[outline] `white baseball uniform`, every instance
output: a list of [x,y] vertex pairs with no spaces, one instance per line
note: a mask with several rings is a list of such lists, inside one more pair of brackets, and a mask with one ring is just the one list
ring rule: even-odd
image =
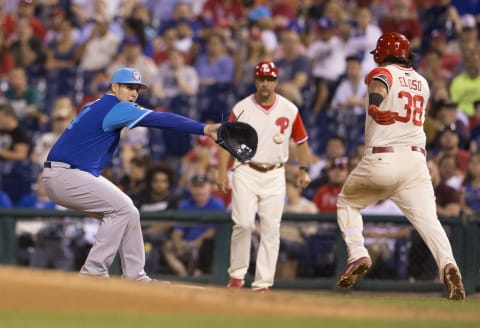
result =
[[430,91],[427,81],[412,68],[407,68],[396,65],[375,68],[369,73],[365,80],[368,85],[374,78],[382,81],[388,86],[388,94],[379,107],[382,110],[390,110],[399,114],[392,125],[379,125],[367,114],[365,129],[365,138],[366,152],[356,168],[350,174],[339,196],[337,203],[337,219],[348,250],[349,262],[369,255],[364,245],[363,226],[360,210],[381,200],[391,198],[419,233],[432,253],[442,276],[444,266],[449,263],[456,265],[448,238],[437,217],[434,190],[426,163],[426,155],[425,148],[426,138],[423,127]]
[[258,144],[257,151],[250,164],[241,164],[236,161],[232,175],[232,218],[234,225],[232,233],[230,263],[228,271],[230,277],[243,280],[248,270],[250,259],[251,234],[255,229],[255,216],[257,212],[260,220],[260,231],[261,239],[257,255],[255,279],[251,286],[254,290],[271,287],[273,283],[279,249],[280,235],[280,223],[283,211],[285,198],[285,171],[283,165],[288,160],[289,150],[289,139],[292,138],[298,144],[306,141],[308,137],[297,107],[285,98],[276,94],[274,103],[270,108],[266,108],[257,103],[254,95],[244,98],[234,106],[229,119],[248,123],[254,127],[258,134]]

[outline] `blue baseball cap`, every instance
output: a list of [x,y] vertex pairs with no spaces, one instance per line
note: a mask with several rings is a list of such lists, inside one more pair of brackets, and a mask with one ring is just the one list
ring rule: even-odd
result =
[[137,70],[130,68],[125,67],[123,68],[118,69],[112,74],[111,84],[115,83],[128,84],[138,84],[143,88],[148,88],[148,85],[144,84],[141,79],[141,75]]
[[328,17],[323,17],[317,20],[317,27],[320,29],[325,30],[332,29],[336,26],[334,26],[334,22]]

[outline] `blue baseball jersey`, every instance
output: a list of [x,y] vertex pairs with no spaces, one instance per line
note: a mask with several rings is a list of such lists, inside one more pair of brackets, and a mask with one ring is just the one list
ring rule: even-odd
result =
[[131,129],[137,126],[141,126],[173,129],[184,132],[198,134],[203,134],[204,124],[170,113],[157,113],[131,102],[122,102],[115,95],[105,94],[104,96],[86,106],[82,110],[72,121],[52,147],[47,157],[47,161],[55,161],[67,163],[78,169],[89,172],[95,176],[99,176],[110,162],[119,143],[121,130],[125,127]]

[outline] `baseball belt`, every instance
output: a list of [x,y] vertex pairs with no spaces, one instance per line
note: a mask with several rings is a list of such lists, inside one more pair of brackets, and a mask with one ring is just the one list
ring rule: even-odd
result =
[[46,168],[55,168],[59,167],[60,168],[75,169],[76,167],[72,165],[66,163],[53,161],[45,161],[43,167]]
[[[379,153],[388,153],[395,152],[395,147],[391,146],[387,146],[383,147],[372,147],[372,154]],[[424,148],[417,146],[411,146],[410,149],[412,151],[417,151],[421,153],[425,156],[426,156],[426,151]]]
[[284,163],[280,163],[272,165],[264,166],[250,162],[248,163],[249,167],[250,167],[255,170],[264,173],[270,171],[274,169],[283,167]]

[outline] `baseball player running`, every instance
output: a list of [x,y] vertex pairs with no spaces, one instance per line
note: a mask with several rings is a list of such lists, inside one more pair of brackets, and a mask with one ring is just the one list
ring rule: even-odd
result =
[[447,298],[451,300],[464,300],[465,294],[460,272],[454,258],[449,240],[437,217],[434,190],[426,163],[425,136],[423,126],[430,91],[427,81],[411,67],[412,56],[409,49],[409,42],[404,35],[396,33],[385,33],[378,39],[376,48],[371,52],[379,66],[371,71],[366,77],[365,81],[368,86],[368,113],[365,126],[365,138],[366,152],[356,168],[352,171],[343,187],[337,202],[337,218],[348,252],[348,261],[347,265],[337,280],[337,286],[345,288],[352,287],[359,276],[365,274],[372,264],[367,250],[364,245],[363,226],[360,210],[383,199],[391,198],[419,233],[432,253],[438,266],[440,278],[444,282],[447,292]]
[[[235,162],[232,177],[232,217],[234,224],[231,241],[230,265],[228,271],[230,277],[229,288],[239,288],[243,286],[250,260],[251,235],[255,228],[255,216],[257,212],[260,220],[260,232],[261,238],[257,256],[255,278],[251,288],[255,291],[267,292],[273,284],[279,248],[280,234],[280,225],[286,192],[284,164],[287,160],[289,151],[288,147],[290,137],[297,143],[300,168],[297,183],[300,187],[305,187],[310,181],[307,171],[308,151],[307,134],[297,107],[291,102],[274,92],[278,82],[278,70],[274,63],[265,61],[257,64],[254,70],[256,93],[241,100],[233,108],[228,121],[238,120],[252,125],[258,133],[258,147],[255,155],[249,163]],[[225,192],[230,186],[227,174],[227,169],[231,154],[220,148],[219,155],[219,174],[218,183],[220,190]]]
[[192,134],[205,135],[216,141],[219,124],[203,124],[184,117],[169,113],[162,113],[143,108],[135,103],[141,88],[147,87],[142,81],[139,73],[131,68],[120,68],[114,72],[108,93],[83,108],[81,112],[72,121],[49,152],[42,175],[47,194],[54,202],[65,207],[83,212],[102,220],[94,243],[80,272],[85,275],[109,277],[108,270],[118,250],[120,254],[123,277],[127,279],[151,282],[154,281],[144,272],[145,256],[139,214],[131,199],[112,183],[100,175],[110,162],[119,142],[120,132],[125,127],[131,129],[137,126],[172,129]]

